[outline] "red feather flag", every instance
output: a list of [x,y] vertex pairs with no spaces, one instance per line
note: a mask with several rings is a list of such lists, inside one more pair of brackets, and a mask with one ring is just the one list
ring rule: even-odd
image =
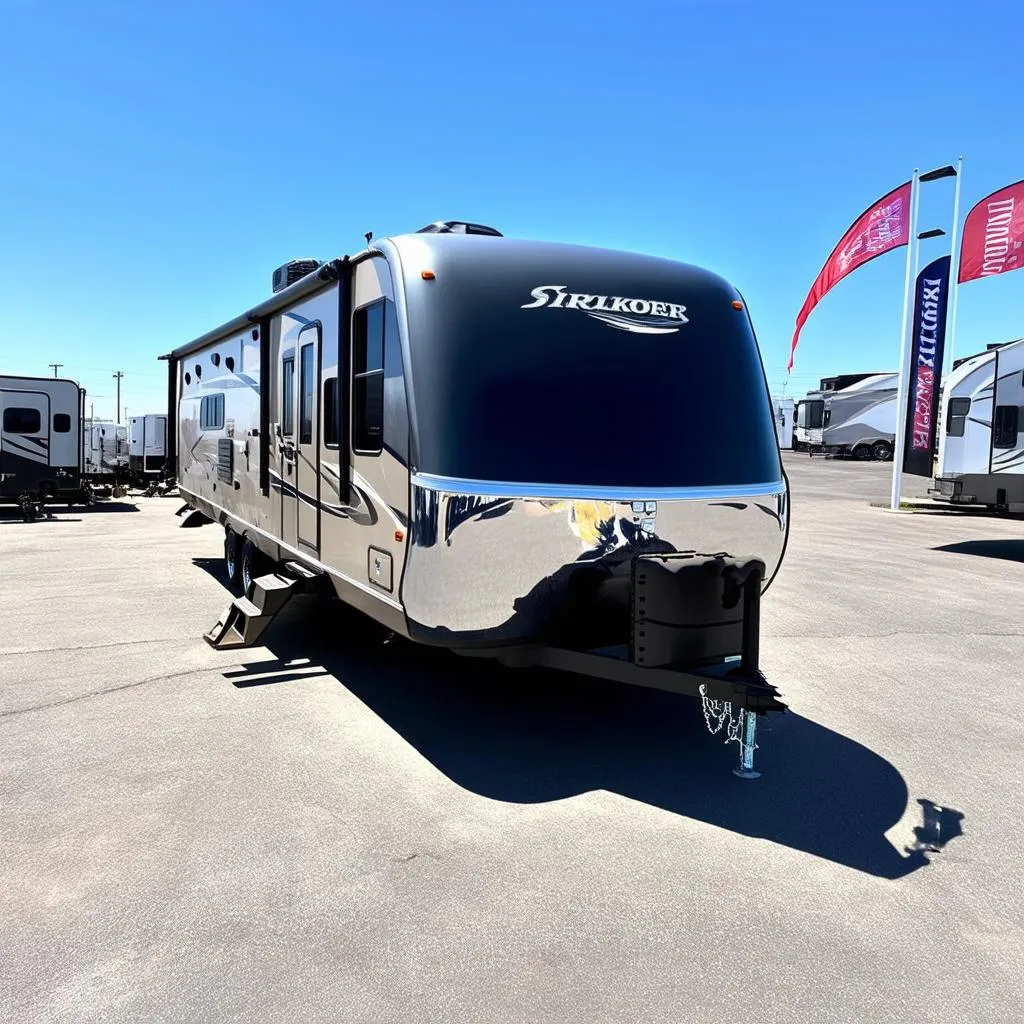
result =
[[874,258],[909,242],[910,202],[912,183],[908,181],[883,197],[862,213],[846,232],[828,258],[813,285],[797,317],[787,371],[791,371],[801,330],[811,312],[829,290],[843,278]]
[[963,231],[958,278],[958,284],[1007,272],[1024,267],[1024,181],[1020,181],[991,194],[975,205],[966,218]]

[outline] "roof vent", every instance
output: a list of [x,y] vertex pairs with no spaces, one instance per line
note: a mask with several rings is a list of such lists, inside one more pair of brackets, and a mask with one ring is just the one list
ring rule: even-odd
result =
[[290,261],[273,271],[272,284],[273,292],[278,292],[318,269],[322,262],[314,259],[299,259]]
[[476,234],[503,237],[500,232],[493,228],[485,225],[458,221],[436,221],[420,229],[417,233],[445,233]]

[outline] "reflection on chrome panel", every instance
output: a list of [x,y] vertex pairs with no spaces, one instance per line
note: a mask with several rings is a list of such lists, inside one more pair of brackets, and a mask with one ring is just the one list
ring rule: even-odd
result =
[[467,494],[463,482],[453,482],[450,490],[438,480],[413,477],[413,525],[402,595],[412,635],[453,645],[522,642],[548,638],[556,621],[562,630],[573,616],[603,619],[599,606],[609,613],[598,641],[623,642],[618,635],[630,619],[621,610],[629,604],[629,570],[635,554],[695,554],[695,561],[716,556],[764,561],[767,586],[780,564],[788,528],[786,483],[759,485],[734,501],[735,488],[727,495],[681,491],[620,500],[619,495],[606,499],[523,495],[521,487],[507,486],[518,494],[500,496],[501,485],[487,485],[487,494]]

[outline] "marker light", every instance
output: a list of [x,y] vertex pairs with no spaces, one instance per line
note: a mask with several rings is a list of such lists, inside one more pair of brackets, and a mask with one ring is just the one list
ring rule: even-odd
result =
[[421,275],[422,279],[427,280],[435,280],[435,273],[431,270],[428,269],[421,271]]
[[732,305],[735,310],[740,310],[744,309],[742,301],[738,300],[733,300]]

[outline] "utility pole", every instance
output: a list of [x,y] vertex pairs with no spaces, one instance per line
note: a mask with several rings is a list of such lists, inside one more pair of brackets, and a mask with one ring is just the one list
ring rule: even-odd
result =
[[54,371],[54,376],[56,379],[58,369],[62,367],[65,364],[48,364],[48,366],[52,367]]
[[115,379],[117,383],[116,412],[115,423],[120,423],[121,412],[120,401],[121,380],[124,376],[123,372],[119,370],[112,375],[113,379]]

